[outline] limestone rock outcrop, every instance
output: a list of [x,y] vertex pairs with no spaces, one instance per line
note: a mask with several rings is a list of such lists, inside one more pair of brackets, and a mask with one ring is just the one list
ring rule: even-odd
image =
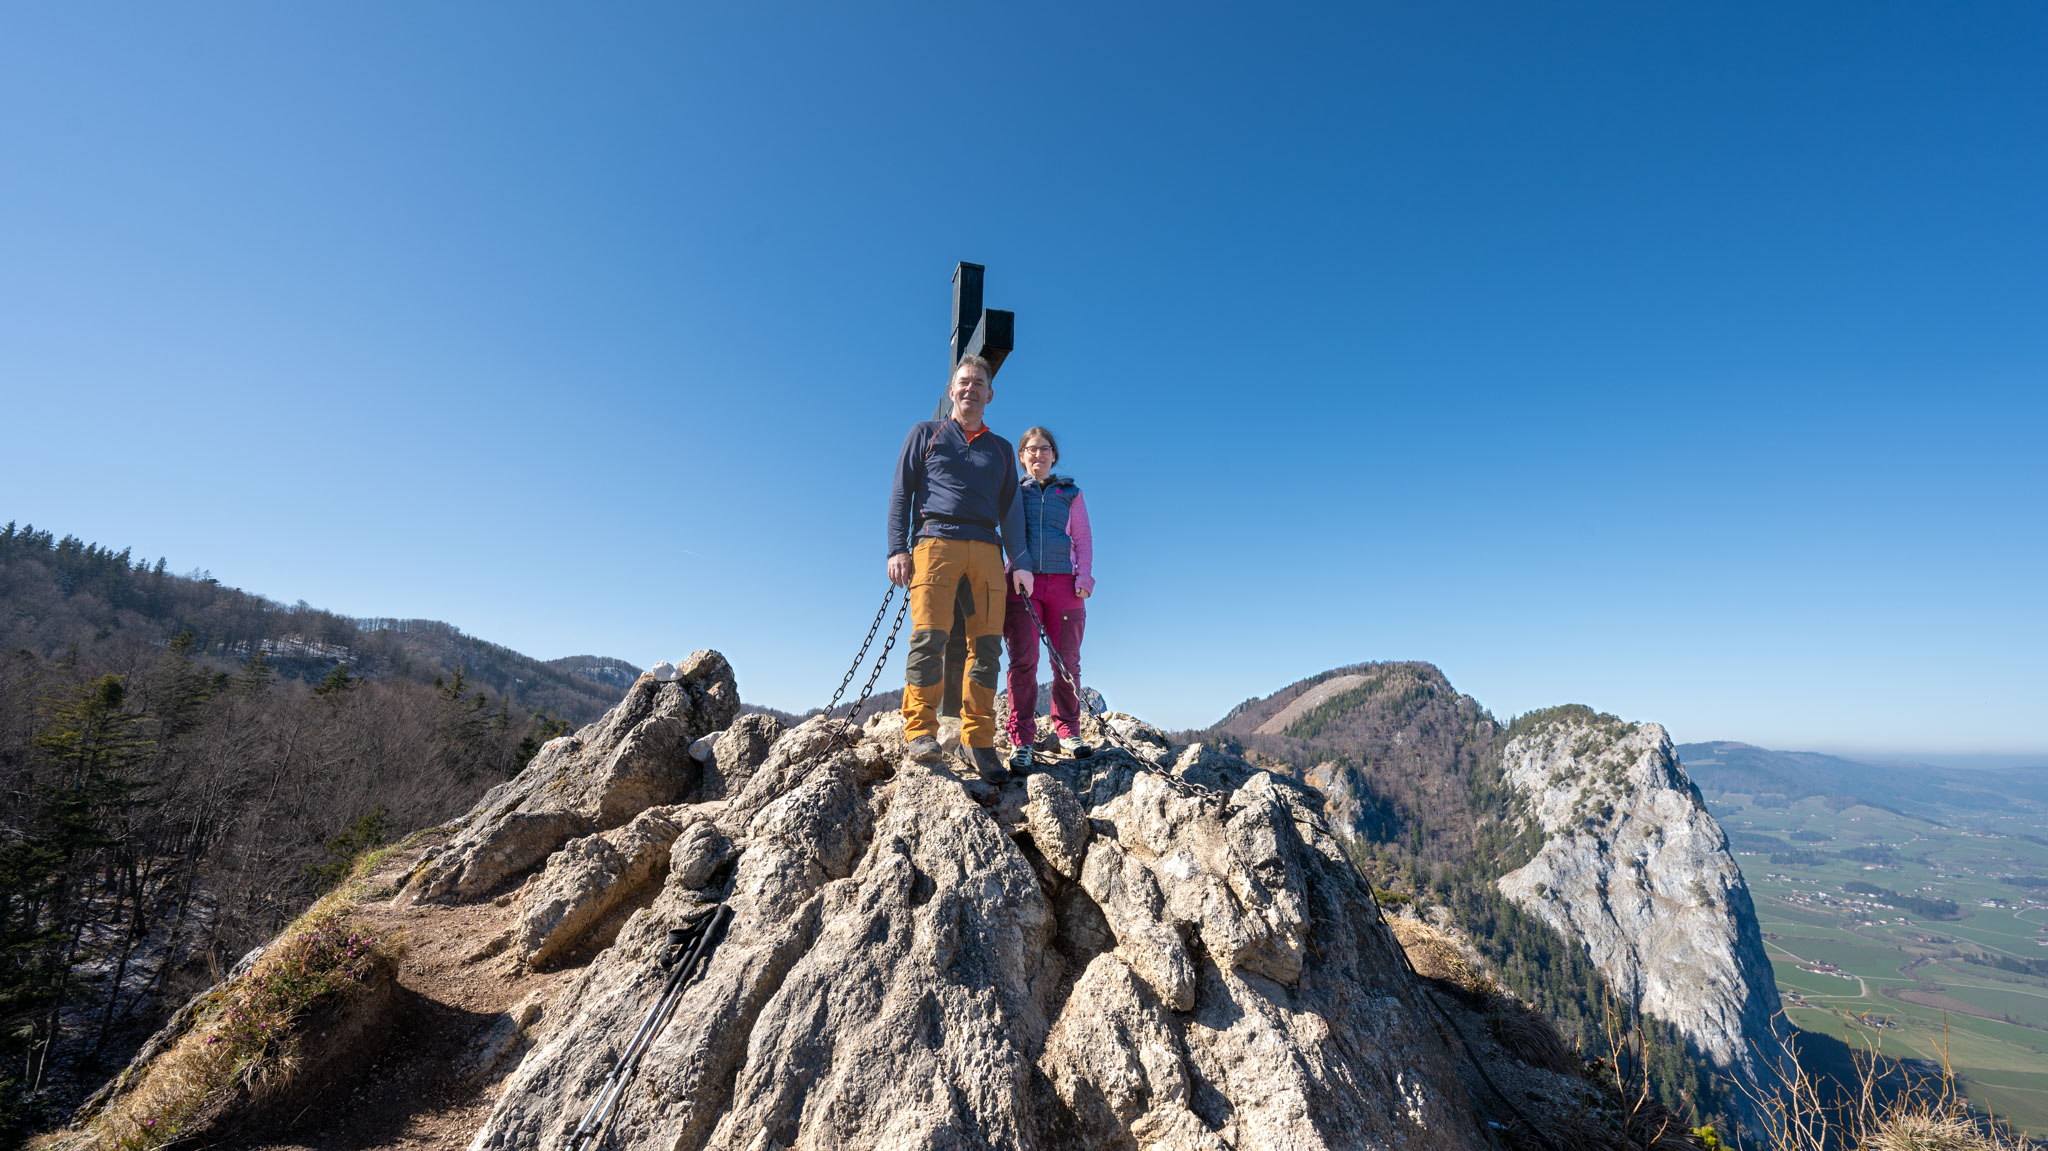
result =
[[581,941],[595,925],[645,887],[670,864],[671,847],[684,829],[677,823],[678,809],[658,807],[646,810],[621,828],[573,840],[551,855],[541,873],[522,887],[518,896],[519,909],[509,946],[521,961],[537,967],[549,965],[568,948]]
[[1767,1090],[1776,1087],[1776,1071],[1759,1052],[1776,1052],[1779,1000],[1750,895],[1723,833],[1681,765],[1663,728],[1655,723],[1631,724],[1574,707],[1510,740],[1503,754],[1503,774],[1546,837],[1532,860],[1499,880],[1501,892],[1566,936],[1584,944],[1595,967],[1620,996],[1673,1025],[1718,1069]]
[[460,822],[456,836],[425,858],[408,882],[403,898],[407,901],[472,901],[548,857],[571,839],[620,827],[651,806],[668,804],[699,789],[703,768],[687,751],[698,738],[728,726],[738,708],[738,690],[729,664],[719,652],[699,651],[685,661],[666,684],[644,672],[610,713],[574,734],[549,741],[518,776],[490,790]]
[[[638,684],[617,712],[480,803],[406,890],[413,900],[477,900],[530,873],[515,894],[511,950],[538,963],[592,945],[578,938],[621,907],[640,906],[532,1022],[529,1041],[470,1146],[476,1151],[561,1149],[659,991],[665,930],[698,909],[725,900],[735,913],[724,940],[653,1044],[612,1125],[611,1148],[671,1151],[843,1148],[1292,1148],[1476,1149],[1494,1146],[1461,1081],[1454,1053],[1312,793],[1211,748],[1154,756],[1210,793],[1172,787],[1152,766],[1110,749],[1003,786],[997,804],[977,803],[962,772],[904,761],[899,722],[814,719],[792,729],[726,714],[717,733],[694,730],[731,680],[702,672],[669,685]],[[657,737],[670,775],[613,770],[645,725],[677,716]]]

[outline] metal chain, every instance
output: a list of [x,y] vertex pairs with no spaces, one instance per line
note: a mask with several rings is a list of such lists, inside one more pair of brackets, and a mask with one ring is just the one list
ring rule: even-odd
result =
[[[1024,601],[1057,674],[1073,689],[1079,702],[1096,721],[1107,742],[1134,761],[1140,771],[1157,776],[1167,787],[1184,797],[1227,804],[1229,795],[1154,767],[1149,760],[1134,749],[1107,721],[1103,712],[1083,692],[1076,674],[1070,669],[1051,640],[1036,602],[1027,597]],[[835,747],[851,742],[859,730],[857,720],[875,686],[895,644],[909,607],[910,596],[905,592],[884,645],[847,717],[848,727],[834,742]],[[853,661],[823,713],[829,718],[866,658],[897,589],[891,584]]]
[[[910,605],[910,597],[906,592],[892,624],[890,632],[865,684],[850,710],[847,721],[855,725],[888,660]],[[883,606],[887,607],[886,597]],[[867,650],[864,644],[862,651]],[[871,630],[870,642],[873,634]]]
[[[855,658],[827,706],[825,713],[828,717],[835,708],[863,662],[885,616],[897,589],[895,584],[891,583],[886,590],[884,599]],[[908,595],[904,600],[907,607]],[[891,642],[895,639],[892,631]]]
[[[870,675],[852,706],[848,716],[849,732],[858,732],[856,719],[864,707],[895,644],[909,606],[910,597],[907,590],[900,604],[890,631]],[[864,661],[886,615],[897,590],[896,585],[891,583],[872,623],[852,663],[824,711],[824,715],[829,718]],[[832,741],[835,748],[850,741],[846,732]]]
[[1130,747],[1107,721],[1102,711],[1092,703],[1082,691],[1078,678],[1069,668],[1048,633],[1042,616],[1035,601],[1027,596],[1024,601],[1056,672],[1074,690],[1078,703],[1095,718],[1107,742],[1137,762],[1139,770],[1156,776],[1170,789],[1186,798],[1227,804],[1230,798],[1226,793],[1207,787],[1152,766],[1150,761]]

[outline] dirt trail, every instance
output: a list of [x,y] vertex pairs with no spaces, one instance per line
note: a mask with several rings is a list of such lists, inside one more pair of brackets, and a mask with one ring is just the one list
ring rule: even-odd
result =
[[[492,1067],[485,1053],[493,1036],[511,1037],[508,1012],[535,997],[550,1004],[575,968],[533,974],[517,970],[505,955],[478,957],[509,925],[512,901],[509,894],[463,906],[422,905],[401,909],[384,900],[363,903],[356,912],[359,924],[373,934],[406,942],[398,976],[400,991],[395,1020],[376,1034],[345,1072],[330,1079],[295,1117],[233,1134],[213,1145],[238,1151],[461,1151],[482,1121],[522,1047],[506,1046]],[[418,859],[418,848],[393,854],[370,879],[377,889],[390,891]]]

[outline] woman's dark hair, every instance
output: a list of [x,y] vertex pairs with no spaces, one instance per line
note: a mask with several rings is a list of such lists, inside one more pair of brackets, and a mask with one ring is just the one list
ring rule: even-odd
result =
[[1023,451],[1034,436],[1042,437],[1054,452],[1054,464],[1057,464],[1060,452],[1056,439],[1050,430],[1042,426],[1033,426],[1022,433],[1017,442],[1017,448],[1020,458]]

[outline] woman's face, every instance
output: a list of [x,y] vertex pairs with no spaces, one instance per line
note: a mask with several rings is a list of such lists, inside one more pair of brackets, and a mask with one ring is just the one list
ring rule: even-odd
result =
[[1019,449],[1020,461],[1027,472],[1034,479],[1042,481],[1048,477],[1056,460],[1056,456],[1051,444],[1041,436],[1031,436]]

